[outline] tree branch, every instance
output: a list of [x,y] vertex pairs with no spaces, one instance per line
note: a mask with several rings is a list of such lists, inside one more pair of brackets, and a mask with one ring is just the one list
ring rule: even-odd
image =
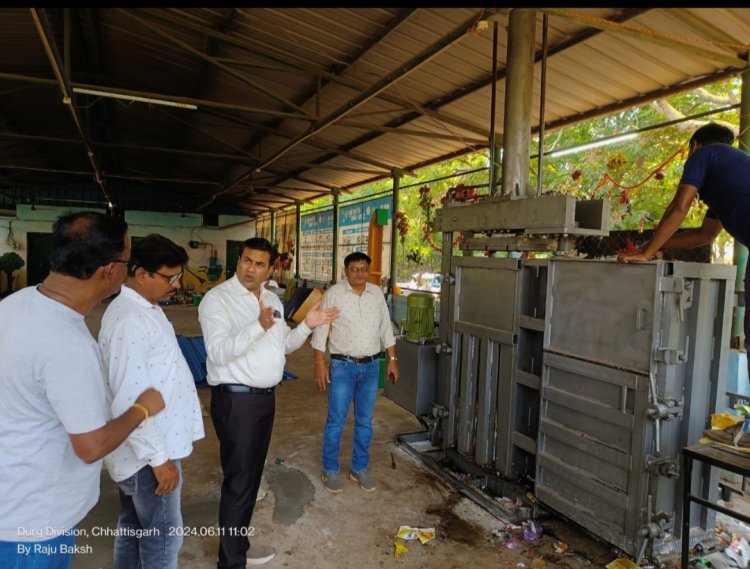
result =
[[727,96],[716,95],[711,93],[704,88],[700,88],[694,91],[703,101],[712,103],[718,106],[726,106],[735,104],[739,102],[734,93],[730,90]]
[[[714,122],[726,126],[732,130],[737,137],[738,131],[738,127],[726,121],[718,120],[709,121],[693,120],[688,120],[676,124],[675,127],[681,132],[692,133],[698,128],[710,122]],[[668,103],[666,99],[660,99],[651,103],[651,106],[660,113],[669,121],[674,121],[685,118],[685,115]],[[713,98],[705,100],[711,100],[717,102],[722,101],[725,105],[728,99],[713,96],[706,92],[707,96]]]

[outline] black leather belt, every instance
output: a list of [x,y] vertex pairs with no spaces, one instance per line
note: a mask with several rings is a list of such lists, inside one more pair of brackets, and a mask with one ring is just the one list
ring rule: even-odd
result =
[[361,357],[353,357],[340,354],[330,354],[331,359],[335,359],[349,362],[359,364],[369,363],[375,360],[379,359],[379,354],[371,356]]
[[245,393],[261,395],[270,395],[274,393],[276,387],[262,388],[253,387],[240,384],[220,384],[218,385],[211,386],[212,391],[220,392],[239,393]]

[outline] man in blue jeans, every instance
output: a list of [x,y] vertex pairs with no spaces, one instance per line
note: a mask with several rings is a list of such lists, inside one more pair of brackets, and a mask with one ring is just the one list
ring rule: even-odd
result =
[[121,508],[114,548],[113,569],[177,569],[179,550],[183,540],[180,492],[182,487],[181,460],[191,455],[194,441],[204,437],[203,418],[192,374],[178,344],[173,327],[158,302],[171,298],[179,286],[189,256],[183,248],[161,235],[151,233],[132,247],[127,280],[119,296],[110,303],[103,316],[99,338],[106,374],[107,393],[113,416],[130,406],[139,390],[145,385],[159,389],[165,401],[167,412],[146,420],[122,445],[105,458],[105,464],[112,479],[118,484]]
[[[370,257],[360,252],[353,252],[344,259],[346,281],[336,284],[326,291],[321,308],[337,307],[340,311],[339,319],[332,323],[320,326],[314,330],[311,343],[314,350],[314,378],[320,390],[324,392],[330,383],[328,399],[329,405],[322,450],[323,482],[328,491],[337,493],[343,490],[339,477],[339,456],[340,442],[350,405],[354,402],[354,439],[349,478],[367,492],[375,490],[375,481],[367,472],[369,461],[369,447],[372,437],[372,418],[378,390],[380,351],[385,349],[388,359],[386,376],[395,383],[400,376],[395,349],[395,340],[388,310],[383,294],[379,287],[367,281],[370,263]],[[330,373],[326,366],[325,355],[327,340],[330,353]]]
[[[669,249],[687,249],[711,243],[723,228],[738,241],[746,246],[750,246],[750,156],[742,150],[733,147],[734,135],[730,128],[716,123],[708,123],[695,131],[689,143],[689,154],[676,193],[649,242],[636,253],[619,255],[618,260],[625,263],[651,260],[662,247]],[[687,215],[692,203],[698,195],[709,208],[700,227],[691,229],[673,236]],[[750,348],[750,313],[746,309],[744,325],[746,349]],[[748,287],[748,268],[745,274],[745,307],[750,299],[750,291]]]

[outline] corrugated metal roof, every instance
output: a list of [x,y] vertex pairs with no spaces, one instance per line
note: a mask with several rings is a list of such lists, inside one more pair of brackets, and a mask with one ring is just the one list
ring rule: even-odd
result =
[[[0,9],[0,187],[5,195],[20,200],[42,184],[46,200],[58,188],[90,186],[91,195],[101,197],[82,137],[61,95],[61,86],[41,40],[51,43],[59,68],[70,61],[66,89],[73,92],[74,107],[104,181],[119,207],[231,213],[263,211],[389,176],[393,169],[405,170],[488,145],[492,81],[493,26],[498,23],[495,130],[502,141],[509,9],[435,8],[226,8],[148,8]],[[536,57],[541,59],[543,13],[549,19],[545,118],[549,130],[730,76],[746,69],[750,20],[749,8],[590,8],[580,9],[548,8],[537,12]],[[536,63],[531,127],[539,127],[540,65]],[[161,105],[148,99],[183,104],[182,108]],[[480,32],[475,24],[483,19],[491,24]],[[107,95],[83,94],[82,89],[100,91]]]

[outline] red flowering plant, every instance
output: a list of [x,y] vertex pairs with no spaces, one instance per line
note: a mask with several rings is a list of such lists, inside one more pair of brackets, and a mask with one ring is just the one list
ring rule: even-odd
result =
[[449,189],[446,195],[450,196],[456,201],[470,201],[474,200],[477,196],[476,195],[475,188],[470,186],[466,186],[462,183],[458,183],[455,187]]
[[423,215],[424,223],[422,228],[425,236],[427,236],[434,231],[434,224],[433,211],[438,205],[431,199],[431,188],[427,186],[424,186],[419,189],[419,198],[418,203]]
[[400,242],[403,247],[405,243],[406,236],[408,232],[409,226],[409,221],[407,215],[402,211],[396,211],[393,215],[393,219],[396,224],[397,229]]
[[[425,242],[435,251],[439,253],[442,252],[442,248],[435,243],[432,235],[435,231],[435,225],[434,210],[438,207],[438,203],[432,199],[431,192],[431,187],[424,186],[419,189],[419,198],[418,203],[423,215],[424,220],[422,227]],[[473,199],[476,197],[474,193],[475,189],[472,187],[467,187],[462,184],[458,184],[455,188],[450,188],[440,200],[440,205],[444,206],[451,197],[455,198],[460,192],[460,200],[466,200]],[[452,248],[456,246],[463,234],[462,232],[453,242]]]

